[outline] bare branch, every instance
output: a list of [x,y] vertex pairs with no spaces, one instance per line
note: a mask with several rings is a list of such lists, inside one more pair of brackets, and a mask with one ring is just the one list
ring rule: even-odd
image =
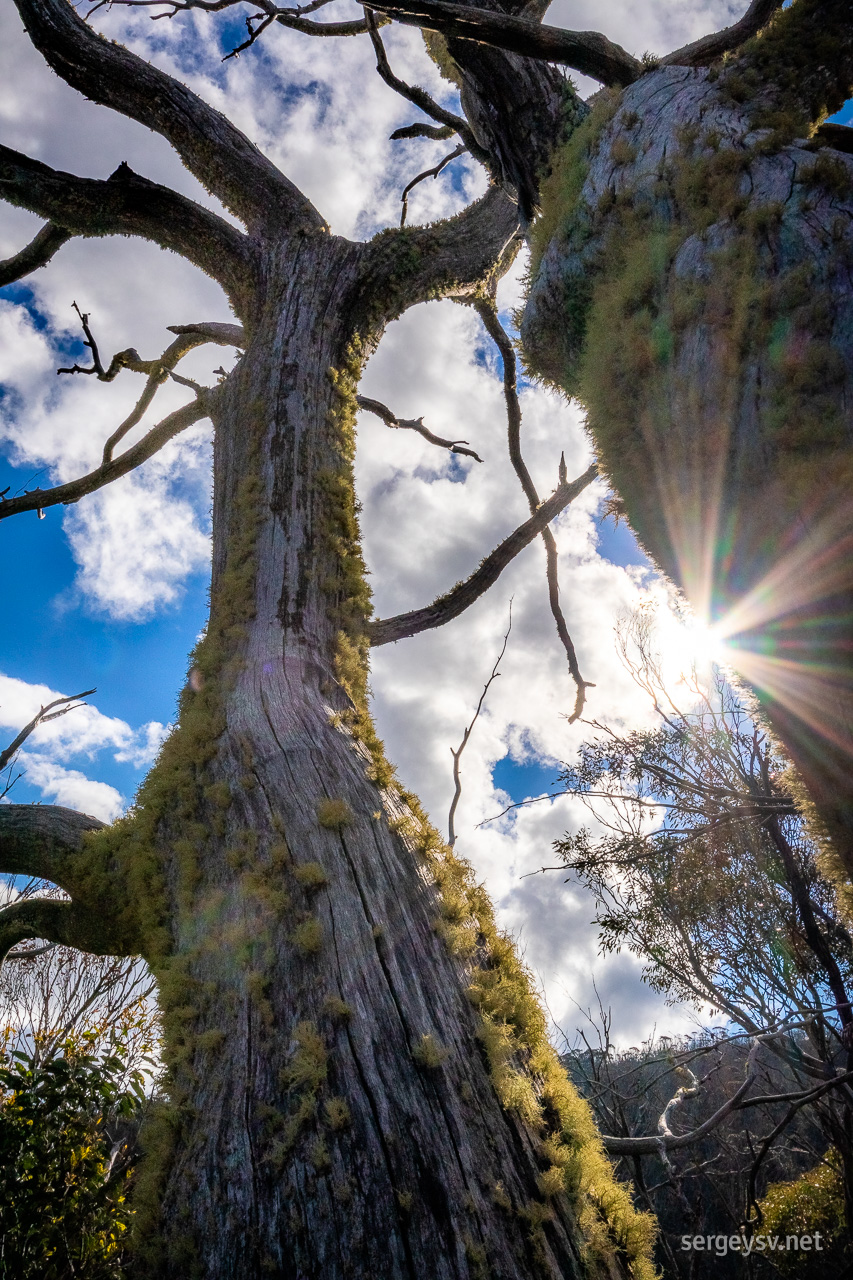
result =
[[[94,688],[76,695],[61,697],[42,707],[36,715],[19,733],[8,747],[0,751],[0,772],[7,767],[23,744],[39,725],[62,716],[82,705],[86,705],[82,700],[97,692]],[[61,710],[53,710],[60,706]]]
[[[295,8],[279,8],[264,0],[261,13],[251,14],[246,19],[248,38],[224,57],[223,62],[236,56],[252,46],[274,21],[306,35],[322,37],[346,37],[364,34],[368,31],[367,19],[322,23],[309,20],[304,15],[325,6],[331,0],[320,0]],[[170,11],[156,14],[153,18],[174,17],[181,13],[196,9],[205,12],[218,12],[241,4],[243,0],[99,0],[88,13],[87,20],[100,8],[122,6],[136,8],[162,8]],[[379,25],[389,25],[391,18],[379,18]]]
[[71,504],[133,470],[157,452],[170,440],[187,428],[209,415],[213,396],[217,393],[215,388],[169,415],[149,430],[145,436],[117,459],[108,461],[83,477],[45,490],[36,489],[18,497],[0,499],[0,520],[27,511],[41,511],[51,506]]
[[460,768],[460,759],[485,702],[490,686],[499,675],[500,664],[505,654],[512,626],[512,599],[510,599],[508,627],[504,635],[502,647],[478,702],[473,718],[465,730],[459,746],[456,750],[450,748],[453,759],[453,776],[455,789],[448,816],[448,845],[452,850],[456,844],[455,816],[462,790]]
[[[511,340],[501,324],[493,301],[482,297],[474,301],[474,306],[498,348],[502,357],[510,458],[532,511],[538,507],[539,498],[531,476],[522,456],[520,439],[521,413],[517,390],[516,356]],[[558,553],[553,533],[547,527],[541,532],[546,550],[546,574],[551,612],[556,624],[558,635],[566,653],[568,667],[576,688],[575,706],[567,721],[572,724],[580,717],[585,703],[585,689],[595,685],[582,677],[575,650],[560,603]],[[564,483],[566,476],[565,457],[561,455],[559,478]]]
[[0,263],[0,287],[4,287],[20,279],[48,263],[60,247],[72,238],[72,233],[52,222],[48,222],[27,246],[14,256]]
[[751,1054],[747,1077],[733,1095],[710,1117],[701,1125],[688,1133],[677,1135],[672,1133],[668,1124],[668,1113],[672,1107],[679,1105],[696,1091],[696,1081],[691,1088],[680,1088],[667,1105],[659,1121],[659,1135],[631,1138],[603,1135],[603,1144],[608,1154],[629,1155],[656,1154],[684,1148],[699,1141],[715,1128],[733,1112],[754,1082],[756,1077]]
[[223,345],[232,345],[241,349],[245,348],[247,339],[245,331],[242,326],[230,323],[216,322],[200,322],[195,324],[167,326],[168,331],[179,335],[188,334],[197,334],[203,337],[206,341],[210,341]]
[[103,467],[112,462],[114,448],[128,432],[139,423],[153,400],[160,386],[170,377],[193,390],[197,396],[205,396],[205,387],[174,373],[175,365],[194,348],[212,342],[227,346],[241,346],[245,344],[245,333],[241,326],[224,323],[212,322],[181,326],[168,326],[170,332],[176,332],[178,336],[158,359],[147,361],[141,359],[134,348],[117,353],[113,358],[108,369],[104,370],[95,340],[88,323],[89,315],[81,312],[75,301],[74,308],[80,316],[86,338],[86,342],[93,354],[93,366],[87,369],[77,365],[57,370],[58,374],[67,373],[96,374],[100,381],[111,382],[124,367],[148,375],[146,386],[132,411],[105,443],[102,461]]
[[[369,29],[366,19],[328,23],[313,22],[300,17],[278,13],[276,22],[307,35],[322,37],[348,37],[366,33]],[[379,19],[379,25],[386,25]]]
[[233,300],[239,304],[254,276],[246,236],[220,217],[181,195],[139,176],[123,163],[108,180],[89,179],[58,171],[9,148],[0,145],[0,198],[62,224],[72,236],[134,235],[148,239],[187,258],[219,282]]
[[368,624],[368,635],[373,646],[394,642],[443,625],[460,615],[491,587],[514,557],[540,534],[543,528],[554,518],[598,476],[598,467],[594,464],[572,483],[562,482],[553,495],[542,504],[531,518],[513,532],[487,557],[470,577],[426,607]]
[[370,8],[390,15],[398,22],[438,31],[445,36],[465,39],[503,49],[525,56],[567,66],[591,77],[608,86],[625,86],[637,79],[644,71],[643,63],[598,32],[571,32],[516,16],[434,0],[376,0]]
[[72,304],[80,319],[84,334],[84,344],[91,350],[93,362],[92,367],[86,368],[76,364],[71,367],[58,369],[57,374],[72,373],[96,374],[99,380],[108,381],[115,377],[120,369],[116,368],[109,376],[105,371],[101,362],[98,348],[89,326],[89,314],[81,312],[76,300]]
[[90,99],[134,119],[164,136],[177,151],[187,168],[245,224],[282,225],[288,230],[318,230],[326,224],[307,198],[234,125],[185,86],[125,48],[98,35],[65,0],[15,0],[30,39],[54,71],[71,86]]
[[477,461],[482,462],[478,454],[466,446],[468,441],[452,441],[437,436],[424,426],[422,417],[416,420],[399,420],[389,408],[380,402],[363,396],[356,396],[356,402],[361,409],[375,414],[384,420],[386,425],[394,429],[410,429],[415,431],[431,443],[447,449],[451,452],[471,457]]
[[660,60],[661,65],[707,66],[727,52],[737,48],[758,32],[783,5],[784,0],[752,0],[747,11],[740,20],[731,26],[701,38],[667,55]]
[[465,119],[443,108],[424,90],[417,86],[410,86],[394,74],[390,67],[385,49],[379,31],[379,21],[370,8],[365,10],[370,37],[377,57],[377,70],[381,78],[396,92],[460,136],[471,154],[482,163],[488,162],[488,154],[478,143]]
[[437,178],[447,165],[467,150],[464,144],[459,144],[454,150],[443,158],[436,166],[421,173],[411,180],[404,189],[401,198],[402,205],[400,227],[405,226],[408,208],[408,194],[414,187],[427,178]]

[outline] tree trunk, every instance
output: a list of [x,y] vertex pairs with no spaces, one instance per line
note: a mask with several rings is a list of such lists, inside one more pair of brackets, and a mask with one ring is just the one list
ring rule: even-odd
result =
[[353,393],[373,266],[369,248],[318,234],[286,254],[268,253],[262,295],[247,325],[248,345],[216,408],[213,580],[210,625],[195,654],[177,728],[141,791],[136,812],[94,842],[101,867],[122,865],[130,879],[129,937],[146,955],[160,983],[170,1101],[142,1134],[146,1154],[136,1194],[140,1273],[159,1276],[406,1277],[574,1277],[621,1273],[612,1250],[638,1255],[625,1193],[611,1186],[584,1108],[560,1076],[525,974],[495,930],[483,893],[400,797],[366,714],[363,635],[369,600],[362,573],[351,479]]
[[[538,371],[584,401],[598,455],[643,546],[698,609],[716,621],[731,645],[731,661],[756,692],[769,721],[797,765],[849,879],[853,876],[853,506],[853,289],[853,157],[809,141],[802,114],[758,116],[735,74],[672,66],[650,73],[619,95],[601,95],[591,118],[568,144],[549,181],[523,329],[525,349]],[[807,16],[821,7],[803,3],[794,8]]]

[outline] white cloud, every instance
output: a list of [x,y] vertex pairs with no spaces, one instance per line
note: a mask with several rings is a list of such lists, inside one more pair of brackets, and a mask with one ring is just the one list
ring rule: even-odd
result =
[[63,767],[44,755],[31,752],[22,752],[18,761],[18,768],[23,770],[27,782],[39,788],[46,799],[59,805],[77,810],[107,822],[113,822],[124,810],[124,802],[119,792],[110,785],[90,779],[80,771]]
[[[37,726],[17,758],[15,773],[23,769],[28,783],[38,788],[46,799],[85,811],[110,822],[125,808],[125,801],[115,788],[92,779],[78,770],[66,768],[67,762],[82,758],[96,766],[97,756],[107,751],[117,763],[129,763],[138,769],[152,763],[171,727],[152,720],[135,730],[120,718],[106,716],[90,702]],[[3,745],[12,741],[18,732],[33,719],[40,709],[66,695],[41,684],[32,684],[0,673],[0,729],[4,736]]]
[[120,763],[129,763],[138,769],[153,763],[163,743],[169,735],[173,727],[157,721],[149,721],[137,730],[132,743],[126,748],[115,753],[114,759]]

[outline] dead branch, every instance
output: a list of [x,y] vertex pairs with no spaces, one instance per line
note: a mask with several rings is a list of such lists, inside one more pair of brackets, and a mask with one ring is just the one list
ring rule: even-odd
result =
[[[773,1145],[789,1125],[798,1111],[836,1087],[850,1083],[853,1078],[853,1070],[834,1078],[808,1092],[804,1092],[799,1095],[788,1095],[794,1098],[784,1116],[763,1140],[750,1169],[747,1197],[747,1212],[749,1216],[755,1211],[756,1217],[752,1221],[761,1221],[761,1212],[757,1202],[757,1178],[763,1163]],[[771,1096],[770,1101],[780,1100],[787,1095],[779,1095],[779,1099]]]
[[369,623],[367,628],[371,645],[376,646],[400,640],[443,625],[460,615],[491,587],[514,557],[539,535],[544,527],[554,518],[598,476],[598,467],[594,464],[572,483],[563,481],[551,497],[545,500],[530,519],[520,526],[493,551],[470,577],[427,606],[407,613]]
[[376,0],[370,8],[391,16],[398,22],[438,31],[447,36],[475,41],[522,55],[570,67],[609,86],[625,86],[637,79],[645,69],[643,63],[598,32],[571,32],[512,15],[435,0]]
[[379,31],[379,18],[371,9],[365,8],[368,30],[376,56],[378,73],[389,87],[443,125],[459,135],[474,158],[485,164],[488,160],[488,154],[478,143],[465,119],[443,108],[424,90],[417,86],[410,86],[393,73]]
[[388,407],[378,401],[359,395],[355,397],[359,408],[377,415],[392,429],[411,429],[436,446],[448,449],[451,452],[471,457],[479,463],[483,461],[478,454],[468,447],[468,442],[463,440],[453,441],[439,437],[424,427],[422,418],[415,420],[402,420],[397,418]]
[[38,488],[18,497],[0,499],[0,520],[27,511],[42,511],[51,506],[71,504],[135,469],[158,451],[175,436],[209,415],[216,388],[170,414],[147,432],[145,436],[117,459],[103,463],[93,471],[73,481],[47,489]]
[[660,60],[662,65],[706,66],[728,52],[737,48],[758,32],[783,5],[784,0],[752,0],[747,11],[740,20],[731,26],[701,38],[667,55]]
[[27,246],[14,256],[0,263],[0,287],[4,287],[20,279],[48,263],[60,247],[72,238],[72,233],[52,222],[48,222]]
[[666,1105],[658,1121],[658,1135],[645,1137],[627,1137],[603,1136],[604,1147],[608,1154],[631,1155],[655,1154],[662,1155],[667,1152],[689,1146],[700,1140],[713,1130],[735,1110],[756,1079],[755,1057],[762,1038],[756,1038],[748,1058],[746,1078],[732,1096],[707,1120],[689,1133],[678,1135],[672,1133],[669,1124],[670,1112],[690,1098],[695,1097],[699,1091],[699,1084],[692,1072],[686,1066],[679,1069],[690,1078],[690,1084],[680,1087]]
[[434,167],[421,173],[408,183],[401,196],[401,202],[402,206],[400,224],[401,229],[405,225],[408,207],[408,194],[414,187],[427,178],[431,177],[434,179],[439,176],[446,166],[468,149],[461,142],[452,152],[447,155]]
[[70,235],[94,236],[129,235],[145,238],[188,259],[219,282],[231,298],[239,302],[254,275],[246,236],[214,213],[163,186],[143,178],[123,164],[108,180],[87,179],[59,171],[9,148],[0,145],[0,199],[40,215],[64,226]]
[[455,816],[462,790],[460,768],[460,759],[483,707],[491,684],[500,676],[499,667],[506,651],[512,625],[512,599],[510,599],[508,627],[504,635],[502,647],[490,675],[485,684],[472,719],[464,731],[459,747],[455,750],[450,748],[453,759],[453,776],[455,789],[448,816],[448,845],[452,850],[456,844]]
[[[539,499],[534,483],[521,453],[520,432],[522,418],[517,388],[516,356],[511,340],[501,324],[493,300],[480,297],[473,303],[489,334],[497,346],[502,357],[504,390],[507,413],[507,427],[510,458],[532,511],[538,507]],[[546,576],[550,606],[560,640],[566,654],[569,671],[576,687],[575,705],[567,722],[574,723],[581,715],[585,702],[585,689],[595,685],[582,677],[576,653],[560,603],[558,556],[556,541],[551,530],[546,527],[541,531],[546,550]],[[559,475],[561,483],[566,480],[565,457],[561,455]]]
[[116,359],[111,363],[109,375],[104,369],[100,357],[98,348],[89,326],[89,313],[82,313],[75,299],[71,305],[80,319],[84,334],[84,345],[90,349],[93,362],[92,367],[88,368],[75,364],[71,367],[57,369],[58,374],[71,373],[95,374],[102,381],[110,381],[118,374],[120,366],[116,367]]
[[134,119],[165,137],[178,153],[186,167],[246,225],[280,225],[291,231],[314,231],[327,225],[310,202],[235,125],[185,86],[123,46],[103,38],[64,0],[15,0],[28,35],[54,72],[91,100]]
[[[316,0],[312,3],[294,8],[281,8],[263,0],[261,13],[249,15],[246,21],[248,39],[224,57],[223,61],[236,57],[253,44],[273,21],[307,35],[323,37],[346,37],[367,33],[367,19],[326,23],[311,21],[304,16],[324,6],[332,0]],[[243,0],[98,0],[86,17],[90,18],[99,8],[115,6],[160,8],[169,11],[153,15],[154,19],[166,17],[171,19],[181,13],[196,9],[205,12],[217,12],[242,4]],[[390,25],[391,18],[380,18],[380,25]]]
[[[7,767],[23,744],[39,725],[60,717],[75,709],[86,704],[83,700],[96,692],[94,688],[76,695],[61,697],[42,707],[29,723],[22,729],[9,746],[0,751],[0,772]],[[59,707],[63,709],[54,710]]]
[[75,301],[73,307],[81,318],[86,344],[93,354],[93,367],[87,368],[76,365],[56,370],[58,374],[72,373],[96,374],[100,381],[111,382],[123,368],[148,375],[146,386],[132,411],[106,441],[101,464],[105,466],[111,463],[115,447],[128,432],[139,423],[153,400],[159,388],[169,377],[193,390],[198,396],[204,397],[205,389],[195,382],[174,373],[175,365],[193,349],[208,342],[229,346],[244,346],[245,334],[241,326],[225,323],[211,322],[180,326],[168,326],[169,331],[178,335],[159,359],[144,361],[133,348],[115,354],[108,369],[104,370],[95,340],[88,323],[89,315],[81,312]]

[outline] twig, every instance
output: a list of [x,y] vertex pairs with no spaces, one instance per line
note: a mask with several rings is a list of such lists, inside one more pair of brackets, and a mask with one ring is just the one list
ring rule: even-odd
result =
[[[520,432],[522,418],[517,389],[516,356],[512,343],[501,323],[494,302],[490,299],[479,298],[473,304],[502,356],[504,389],[507,413],[507,429],[510,458],[532,511],[538,507],[539,499],[534,483],[521,453]],[[567,718],[570,725],[580,718],[586,699],[585,689],[596,686],[582,677],[575,650],[560,603],[558,557],[556,541],[550,529],[546,527],[541,533],[546,550],[546,574],[550,606],[560,640],[566,653],[569,670],[576,687],[575,705],[571,714]],[[564,482],[566,475],[565,456],[561,455],[559,470],[560,482]]]
[[422,181],[429,177],[436,178],[449,163],[467,150],[464,144],[460,143],[454,150],[443,158],[435,167],[421,173],[408,183],[401,196],[402,205],[400,227],[405,226],[408,207],[408,195],[411,190]]
[[456,811],[462,791],[459,762],[462,754],[469,740],[472,731],[480,714],[490,687],[493,682],[500,675],[499,668],[507,647],[512,625],[512,597],[509,604],[509,620],[507,629],[504,635],[502,647],[481,695],[472,720],[466,728],[459,746],[456,750],[450,748],[453,759],[453,775],[455,790],[448,814],[448,846],[453,849],[457,838],[454,823]]
[[[0,751],[0,771],[6,768],[26,740],[39,725],[60,717],[85,704],[82,700],[97,692],[94,688],[76,695],[61,697],[42,707],[29,723],[23,728],[8,747]],[[60,706],[62,710],[53,710]]]
[[377,415],[392,429],[412,429],[431,443],[447,449],[451,452],[471,457],[479,462],[483,461],[476,452],[465,446],[469,443],[463,440],[453,441],[439,437],[424,427],[422,418],[415,420],[402,420],[397,418],[388,407],[378,401],[360,395],[355,397],[359,408]]
[[83,313],[75,300],[72,305],[80,319],[84,334],[84,343],[91,351],[93,362],[92,367],[88,368],[75,364],[71,367],[58,369],[56,373],[81,373],[89,375],[94,374],[101,380],[105,379],[105,371],[100,359],[98,348],[89,326],[89,313]]
[[365,8],[368,30],[376,56],[378,73],[389,87],[443,125],[448,126],[460,136],[474,158],[485,164],[489,159],[488,153],[477,142],[466,120],[442,107],[422,88],[409,85],[394,74],[390,67],[379,31],[378,16],[370,9]]

